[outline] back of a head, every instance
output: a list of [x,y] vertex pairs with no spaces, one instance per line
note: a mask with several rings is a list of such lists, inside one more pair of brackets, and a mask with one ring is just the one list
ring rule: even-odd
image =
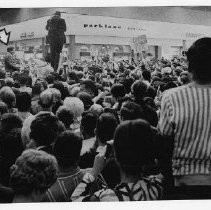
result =
[[13,91],[10,87],[4,86],[6,87],[2,87],[0,90],[0,100],[1,100],[7,104],[8,108],[10,108],[14,106],[15,105],[16,97]]
[[53,94],[50,90],[47,90],[43,91],[40,95],[39,103],[41,107],[46,109],[50,108],[53,104]]
[[22,128],[22,121],[16,114],[10,113],[6,113],[2,115],[1,120],[1,129],[5,131],[9,131],[15,128]]
[[61,122],[66,126],[66,129],[68,126],[68,129],[73,122],[74,120],[74,114],[71,110],[64,106],[60,106],[57,111],[56,114],[56,115]]
[[85,110],[87,110],[92,106],[90,105],[94,105],[93,104],[92,98],[90,94],[86,92],[79,92],[77,95],[78,98],[83,102]]
[[115,133],[114,142],[114,147],[116,159],[120,166],[123,171],[130,174],[131,175],[136,175],[132,173],[136,173],[140,172],[141,167],[150,163],[153,157],[153,151],[152,153],[153,143],[153,133],[151,129],[150,125],[147,121],[139,119],[138,120],[126,121],[120,124],[117,128]]
[[79,98],[75,97],[66,97],[63,104],[65,106],[69,109],[74,113],[74,119],[79,118],[77,117],[81,117],[81,116],[84,111],[84,105],[83,103]]
[[146,97],[150,97],[154,99],[155,99],[155,98],[157,95],[156,90],[151,86],[150,85],[147,89],[145,96]]
[[67,96],[67,93],[64,86],[62,82],[54,82],[53,86],[51,87],[54,88],[60,91],[62,100]]
[[21,93],[17,94],[16,99],[16,106],[18,109],[18,111],[22,112],[26,112],[30,111],[31,105],[31,95],[30,97],[29,93],[25,92],[19,92]]
[[90,93],[90,94],[94,94],[95,96],[96,91],[96,87],[95,82],[90,79],[87,79],[83,81],[82,80],[81,85],[83,85],[85,88],[84,92],[85,91],[86,91]]
[[11,167],[10,178],[10,184],[16,195],[26,195],[26,196],[34,191],[42,193],[45,193],[47,189],[51,187],[55,182],[57,178],[58,168],[57,162],[55,158],[51,155],[50,155],[43,151],[39,151],[30,149],[29,150],[25,150],[20,157],[16,160],[15,164]]
[[56,79],[56,77],[54,75],[50,74],[46,77],[47,84],[48,83],[49,84],[53,84]]
[[35,83],[33,87],[32,88],[32,94],[33,96],[38,95],[40,95],[44,88],[43,87],[41,83]]
[[104,113],[99,116],[96,126],[96,134],[99,141],[104,144],[108,141],[112,140],[113,139],[115,130],[117,126],[118,125],[117,120],[113,114],[111,113]]
[[37,115],[36,118],[32,121],[31,125],[30,129],[31,128],[30,138],[33,139],[37,146],[49,146],[54,142],[58,135],[59,129],[59,122],[57,117],[51,113],[49,112],[45,112]]
[[127,94],[130,93],[132,84],[134,83],[134,79],[131,77],[127,78],[125,78],[122,82],[123,86],[124,84],[125,90]]
[[63,167],[67,167],[76,166],[79,159],[82,146],[82,140],[80,136],[70,131],[65,131],[59,135],[55,143],[53,151],[56,158],[58,162],[59,166]]
[[203,83],[207,83],[211,82],[211,73],[210,69],[211,63],[211,38],[207,37],[199,39],[198,40],[194,42],[187,52],[188,68],[189,72],[191,72],[193,76],[193,80],[203,84]]
[[115,84],[113,85],[112,85],[111,89],[111,93],[115,98],[124,97],[126,93],[125,88],[123,84]]
[[28,81],[29,78],[28,75],[21,73],[23,74],[20,74],[18,78],[20,85],[26,85]]
[[185,75],[182,75],[180,79],[183,84],[187,84],[190,83],[190,79],[189,76]]
[[164,90],[167,90],[172,88],[176,88],[178,86],[173,82],[169,82],[164,85]]
[[87,111],[82,114],[81,127],[83,128],[83,132],[87,134],[91,137],[94,137],[95,135],[94,131],[96,127],[97,119],[97,114],[96,116],[93,112],[89,111]]
[[133,102],[128,102],[130,101],[123,103],[123,105],[120,111],[122,120],[124,121],[127,120],[133,120],[142,118],[144,115],[142,107],[135,103]]
[[8,77],[5,79],[5,86],[13,87],[14,83],[14,80],[12,78]]
[[147,70],[143,70],[142,75],[145,81],[146,80],[150,82],[151,78],[151,73]]
[[58,89],[54,88],[49,88],[49,89],[52,93],[53,94],[54,102],[62,101],[61,100],[61,93]]
[[103,107],[101,105],[97,104],[93,104],[90,108],[89,111],[93,112],[94,113],[98,116],[102,114],[103,112]]
[[137,82],[133,83],[131,90],[132,88],[132,94],[133,94],[135,98],[140,99],[141,99],[145,96],[147,89],[147,85],[143,82],[139,80],[140,81],[135,81]]

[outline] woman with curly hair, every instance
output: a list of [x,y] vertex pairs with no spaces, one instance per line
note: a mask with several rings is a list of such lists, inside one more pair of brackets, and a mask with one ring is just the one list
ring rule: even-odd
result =
[[49,188],[54,184],[57,179],[57,175],[58,167],[55,157],[43,151],[39,151],[30,149],[23,152],[21,156],[16,160],[15,164],[11,167],[10,178],[10,184],[15,193],[14,200],[13,198],[13,203],[41,202],[48,188]]

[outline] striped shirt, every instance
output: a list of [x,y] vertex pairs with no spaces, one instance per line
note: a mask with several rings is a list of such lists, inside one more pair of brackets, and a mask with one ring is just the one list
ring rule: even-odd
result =
[[46,194],[44,201],[51,202],[68,202],[72,201],[70,199],[71,195],[77,186],[81,181],[83,177],[84,173],[79,169],[81,168],[76,168],[76,169],[67,173],[60,173],[58,178],[55,184],[49,188]]
[[158,127],[162,135],[173,136],[174,140],[174,148],[173,152],[172,161],[173,175],[188,175],[199,174],[210,175],[211,173],[211,102],[211,86],[204,86],[191,83],[191,84],[168,90],[164,94],[161,103],[160,121],[159,122]]
[[103,189],[98,191],[92,195],[85,195],[85,190],[86,192],[87,185],[84,183],[79,184],[76,189],[72,195],[72,200],[76,202],[87,201],[113,202],[116,201],[139,201],[156,200],[160,200],[162,197],[163,188],[162,185],[162,177],[158,176],[143,177],[138,181],[134,183],[120,183],[122,184],[116,186],[115,189],[110,189],[106,187]]
[[[45,196],[43,201],[46,202],[70,202],[71,200],[71,196],[78,184],[81,183],[82,180],[85,173],[90,172],[91,169],[80,169],[78,166],[77,168],[65,173],[60,173],[58,178],[57,179],[56,183],[49,188]],[[96,180],[92,184],[88,190],[89,193],[93,193],[101,189],[104,184],[105,186],[105,182],[101,175],[99,175]]]

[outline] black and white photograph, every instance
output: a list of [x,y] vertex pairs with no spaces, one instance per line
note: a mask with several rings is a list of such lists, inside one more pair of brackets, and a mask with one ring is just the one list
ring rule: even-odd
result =
[[211,200],[211,6],[200,5],[144,6],[82,6],[75,7],[52,6],[48,0],[48,7],[4,7],[4,3],[0,7],[0,206],[4,204],[67,202],[112,202],[157,201]]

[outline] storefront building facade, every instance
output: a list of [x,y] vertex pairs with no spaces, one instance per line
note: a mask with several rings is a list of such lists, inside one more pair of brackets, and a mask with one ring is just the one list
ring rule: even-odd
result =
[[[156,58],[164,57],[169,58],[175,55],[180,55],[182,51],[187,49],[196,39],[207,36],[211,36],[211,27],[209,26],[182,24],[165,22],[149,21],[101,16],[95,16],[66,14],[62,14],[62,18],[64,18],[67,24],[66,39],[67,42],[65,46],[68,52],[68,57],[71,59],[82,59],[94,57],[100,57],[108,54],[112,59],[124,58],[128,58],[134,55],[134,53],[151,53]],[[47,32],[45,29],[46,24],[50,16],[44,17],[6,26],[5,27],[7,31],[11,31],[10,45],[13,45],[20,56],[27,56],[27,58],[34,54],[34,51],[42,56],[47,53],[47,48],[45,45],[45,39]],[[143,35],[145,35],[147,43],[143,45],[137,45],[134,39]],[[4,53],[7,47],[0,43],[0,53]]]

